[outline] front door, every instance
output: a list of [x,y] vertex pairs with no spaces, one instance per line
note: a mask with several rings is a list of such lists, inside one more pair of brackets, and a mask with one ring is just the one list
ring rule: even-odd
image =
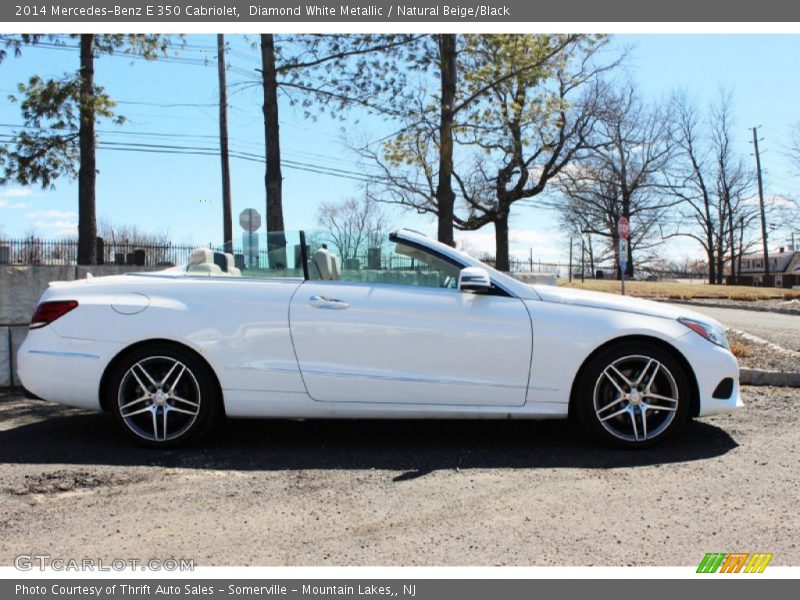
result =
[[508,296],[475,294],[452,289],[452,275],[442,278],[448,287],[441,287],[363,282],[307,281],[294,294],[290,307],[291,334],[304,383],[311,398],[323,402],[369,402],[406,404],[519,406],[525,404],[532,352],[532,334],[530,317],[522,301]]

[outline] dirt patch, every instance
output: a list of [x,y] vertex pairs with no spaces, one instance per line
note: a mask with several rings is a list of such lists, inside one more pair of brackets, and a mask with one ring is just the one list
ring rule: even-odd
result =
[[732,350],[742,368],[757,369],[790,373],[800,371],[800,353],[781,347],[752,335],[731,328],[727,334]]
[[99,473],[81,470],[58,470],[52,472],[35,475],[26,475],[21,485],[9,491],[13,494],[21,496],[32,495],[50,495],[102,487],[110,488],[138,482],[145,479],[144,475],[127,474],[121,475],[110,473]]

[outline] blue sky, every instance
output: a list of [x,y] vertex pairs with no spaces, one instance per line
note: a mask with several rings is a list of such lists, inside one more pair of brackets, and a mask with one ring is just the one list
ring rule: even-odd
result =
[[[767,194],[795,196],[797,181],[786,155],[791,126],[800,119],[800,83],[796,61],[800,51],[800,36],[792,35],[617,35],[612,44],[631,48],[628,70],[646,97],[657,99],[683,87],[703,105],[716,100],[722,85],[734,91],[737,144],[749,159],[750,126],[761,126]],[[163,61],[153,62],[135,61],[123,55],[103,57],[96,62],[96,78],[119,103],[117,110],[129,120],[123,127],[100,123],[100,142],[177,145],[214,148],[217,144],[217,83],[214,36],[191,35],[179,56],[195,63]],[[98,150],[97,215],[118,225],[133,224],[144,230],[168,233],[175,242],[209,243],[221,240],[219,157],[103,150]],[[281,106],[282,158],[295,164],[359,172],[366,170],[343,143],[343,133],[359,131],[372,140],[390,131],[391,124],[353,111],[343,121],[321,116],[315,121],[305,119],[301,110]],[[72,181],[58,180],[54,190],[8,186],[0,189],[0,231],[13,237],[34,233],[46,237],[74,234],[77,221],[77,185]],[[230,55],[230,133],[232,149],[261,156],[263,152],[260,88],[241,85],[246,79],[255,78],[260,56],[241,36],[227,35],[234,50]],[[284,166],[284,204],[287,229],[315,228],[318,203],[360,194],[359,182],[297,169]],[[18,107],[6,99],[17,83],[34,73],[52,77],[77,68],[77,51],[25,48],[21,58],[8,58],[0,67],[0,133],[10,133],[9,125],[22,123]],[[527,258],[531,246],[535,260],[565,260],[568,245],[557,230],[553,213],[522,206],[512,216],[512,254]],[[264,209],[263,164],[233,158],[232,183],[234,218],[245,208]],[[435,232],[431,219],[399,211],[392,216],[394,224]],[[477,252],[493,249],[493,230],[489,228],[466,235],[470,249]],[[668,255],[700,254],[700,249],[687,241],[669,243]]]

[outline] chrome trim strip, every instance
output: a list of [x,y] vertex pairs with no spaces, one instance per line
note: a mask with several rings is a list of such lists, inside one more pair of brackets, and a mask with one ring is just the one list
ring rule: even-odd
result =
[[300,371],[297,367],[293,368],[258,366],[244,365],[239,366],[233,366],[229,368],[238,370],[262,372],[271,372],[295,374],[300,374]]
[[456,380],[450,380],[396,376],[388,375],[349,373],[342,373],[316,370],[302,369],[302,374],[308,374],[342,378],[347,378],[367,380],[381,380],[412,383],[483,386],[488,387],[514,389],[526,389],[527,385],[518,385],[489,382]]
[[59,351],[35,350],[29,350],[28,353],[31,354],[35,354],[73,358],[94,359],[99,359],[100,356],[86,353]]

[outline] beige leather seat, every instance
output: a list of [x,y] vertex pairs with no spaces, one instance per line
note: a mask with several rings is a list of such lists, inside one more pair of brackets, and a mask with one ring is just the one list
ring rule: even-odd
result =
[[324,248],[319,248],[312,256],[309,275],[311,279],[332,280],[338,280],[340,275],[338,263],[335,256],[331,254]]
[[199,275],[223,275],[223,271],[214,262],[214,256],[212,251],[208,248],[201,247],[195,249],[191,252],[187,269],[187,273]]
[[235,260],[233,254],[229,253],[225,253],[226,265],[226,273],[231,276],[235,276],[240,277],[242,272],[235,266]]

